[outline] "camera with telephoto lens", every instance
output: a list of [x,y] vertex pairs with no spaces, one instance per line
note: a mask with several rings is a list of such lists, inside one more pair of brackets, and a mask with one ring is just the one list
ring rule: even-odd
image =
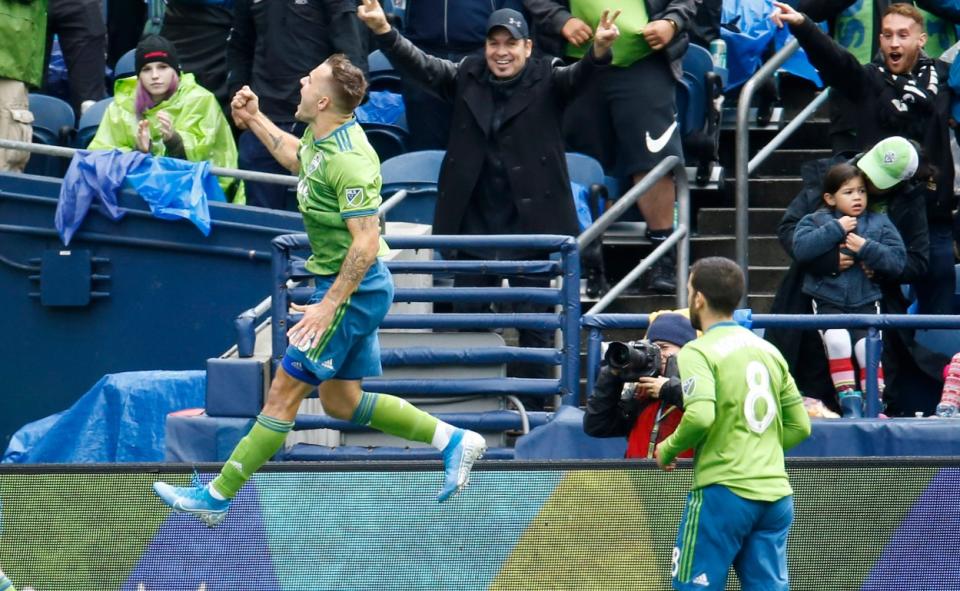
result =
[[609,366],[617,370],[620,377],[627,382],[635,381],[642,377],[655,377],[661,374],[661,350],[657,345],[647,339],[627,342],[611,342],[608,346],[604,359]]

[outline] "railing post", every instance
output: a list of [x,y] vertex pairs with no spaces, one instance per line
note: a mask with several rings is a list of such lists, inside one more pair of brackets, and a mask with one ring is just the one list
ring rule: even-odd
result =
[[288,310],[288,293],[286,287],[286,282],[288,277],[289,251],[286,246],[275,240],[273,244],[272,271],[273,288],[272,299],[272,322],[271,326],[272,340],[272,357],[274,364],[279,363],[286,350],[286,339]]
[[687,306],[687,280],[689,269],[690,216],[690,195],[689,182],[684,165],[678,162],[674,170],[674,181],[676,189],[676,195],[678,206],[678,224],[686,229],[686,233],[677,246],[677,270],[676,275],[677,285],[676,304],[679,309]]
[[767,78],[773,75],[779,68],[799,47],[799,43],[794,39],[788,43],[769,60],[746,82],[741,91],[737,109],[735,145],[735,154],[736,188],[735,192],[736,212],[735,232],[736,236],[736,261],[744,272],[745,280],[744,300],[740,303],[746,307],[748,293],[749,265],[748,241],[749,223],[749,112],[753,96],[760,84]]
[[881,406],[878,377],[882,347],[880,332],[876,326],[869,326],[865,345],[866,379],[866,416],[873,418],[877,417],[881,410]]
[[594,327],[590,327],[587,346],[586,370],[587,374],[586,384],[587,396],[589,397],[594,390],[599,371],[600,361],[600,354],[602,339],[601,329]]
[[571,238],[561,246],[561,255],[563,279],[562,293],[563,297],[563,356],[561,382],[562,405],[578,405],[579,383],[579,354],[580,318],[581,314],[580,305],[580,271],[579,252],[576,239]]

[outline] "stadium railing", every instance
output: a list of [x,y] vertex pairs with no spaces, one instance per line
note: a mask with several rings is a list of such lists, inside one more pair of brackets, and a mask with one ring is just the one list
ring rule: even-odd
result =
[[[774,328],[803,329],[858,328],[867,330],[866,347],[867,384],[866,391],[866,416],[876,418],[881,410],[878,386],[878,369],[882,352],[881,329],[960,329],[960,316],[930,315],[903,315],[881,314],[876,315],[848,314],[827,315],[779,314],[753,314],[748,308],[735,312],[734,318],[744,327],[753,329]],[[586,391],[592,392],[599,371],[603,330],[614,329],[645,329],[649,323],[649,316],[644,314],[585,314],[580,322],[588,333],[587,340]]]
[[[604,235],[628,210],[634,209],[638,200],[660,179],[672,172],[676,188],[677,208],[677,224],[670,236],[643,259],[615,285],[589,310],[587,314],[598,314],[604,310],[659,259],[676,245],[678,250],[676,275],[678,286],[686,286],[689,263],[690,196],[689,182],[683,162],[675,156],[666,157],[638,183],[612,204],[606,212],[577,237],[578,248],[582,251]],[[680,287],[677,291],[676,298],[677,306],[682,307],[686,305],[687,290]]]
[[[749,155],[749,139],[750,105],[756,92],[766,80],[775,74],[780,68],[799,48],[799,43],[794,38],[772,57],[744,84],[739,97],[737,108],[735,143],[735,241],[735,257],[738,264],[744,270],[749,269],[749,176],[798,129],[804,124],[827,99],[829,95],[829,88],[825,89],[803,109],[759,151],[752,159]],[[745,283],[744,305],[749,291],[749,284]],[[745,273],[745,282],[749,281],[749,273]]]
[[[423,275],[468,273],[504,276],[535,276],[559,278],[557,287],[536,288],[522,287],[459,288],[447,287],[395,288],[394,302],[421,302],[524,303],[555,307],[552,313],[471,313],[387,314],[380,329],[448,330],[533,329],[561,331],[559,347],[541,348],[506,346],[468,348],[456,350],[423,346],[385,348],[380,352],[384,366],[425,366],[424,378],[375,378],[363,380],[365,390],[407,397],[441,398],[474,396],[559,398],[562,404],[578,404],[580,335],[579,253],[573,237],[548,235],[512,236],[389,236],[384,237],[391,248],[406,250],[435,249],[519,249],[543,252],[543,260],[389,260],[385,263],[392,273]],[[240,354],[249,353],[255,326],[268,309],[271,315],[272,366],[277,366],[288,346],[287,330],[302,317],[289,311],[290,303],[305,304],[315,290],[307,284],[313,275],[305,269],[305,260],[296,255],[309,252],[309,242],[305,233],[275,237],[273,261],[274,288],[268,308],[266,302],[242,315],[245,346]],[[479,366],[514,362],[543,364],[560,367],[559,378],[476,377],[452,378],[445,376],[432,378],[426,368],[441,366]],[[458,426],[486,430],[529,429],[529,417],[520,404],[519,413],[499,411],[460,413],[452,418]],[[323,415],[297,415],[298,428],[348,430],[356,427]]]

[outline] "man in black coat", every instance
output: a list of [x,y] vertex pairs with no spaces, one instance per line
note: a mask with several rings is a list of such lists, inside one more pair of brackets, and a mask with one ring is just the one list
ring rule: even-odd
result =
[[826,83],[857,105],[856,118],[856,137],[860,149],[866,149],[885,137],[902,136],[919,143],[927,159],[939,170],[927,182],[926,209],[929,232],[929,268],[925,277],[916,282],[920,314],[949,314],[952,310],[954,276],[952,227],[955,198],[953,192],[954,173],[948,125],[950,94],[947,84],[947,64],[930,59],[923,51],[927,38],[922,14],[912,4],[896,3],[889,6],[883,15],[879,44],[883,62],[861,65],[854,56],[831,39],[808,18],[786,4],[773,2],[777,8],[771,18],[779,25],[787,24]]
[[[433,230],[435,234],[472,235],[507,234],[551,234],[576,235],[579,229],[566,164],[564,144],[560,131],[563,108],[599,66],[610,62],[610,47],[619,34],[614,21],[620,13],[604,14],[596,33],[593,48],[581,62],[567,68],[532,56],[532,43],[525,18],[516,10],[502,9],[492,13],[488,21],[484,55],[472,55],[457,63],[427,55],[390,27],[377,0],[364,0],[357,13],[376,36],[376,41],[403,78],[418,82],[424,89],[452,104],[451,132],[440,174]],[[520,330],[520,347],[552,347],[552,331]],[[461,250],[451,254],[458,258],[521,258],[529,255],[522,252],[477,252]],[[457,275],[456,286],[500,285],[500,278],[489,275],[477,276]],[[545,287],[548,281],[541,277],[512,277],[511,286]],[[550,377],[548,367],[540,366],[510,372],[523,377]],[[489,311],[489,306],[461,304],[455,311]],[[545,311],[528,306],[518,307],[517,312]]]

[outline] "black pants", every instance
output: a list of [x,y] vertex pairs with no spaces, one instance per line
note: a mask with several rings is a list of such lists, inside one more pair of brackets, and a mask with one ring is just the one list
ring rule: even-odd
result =
[[[289,170],[280,165],[269,151],[251,131],[247,130],[241,133],[238,143],[238,153],[239,167],[242,169],[284,175],[290,175]],[[269,183],[246,181],[245,186],[247,205],[280,210],[286,209],[288,186]],[[276,124],[280,129],[294,135],[299,138],[304,132],[305,124],[301,123],[282,122]]]
[[48,8],[47,50],[48,60],[54,34],[58,36],[68,71],[71,103],[77,113],[82,102],[88,100],[99,100],[105,97],[106,30],[99,0],[50,0]]

